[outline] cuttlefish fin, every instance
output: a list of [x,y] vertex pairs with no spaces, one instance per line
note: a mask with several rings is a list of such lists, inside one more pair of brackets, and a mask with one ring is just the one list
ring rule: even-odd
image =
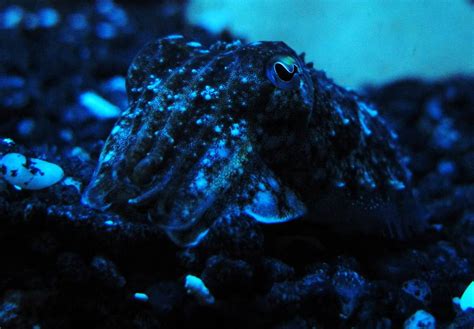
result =
[[258,161],[253,169],[246,187],[245,192],[247,199],[242,208],[243,212],[252,218],[262,223],[280,223],[292,220],[302,216],[307,212],[306,207],[293,191],[284,185],[266,165],[262,161]]
[[206,153],[181,183],[177,193],[165,199],[172,200],[171,209],[164,217],[168,219],[161,225],[173,241],[180,245],[189,246],[197,245],[206,234],[214,222],[224,216],[249,216],[260,223],[279,223],[298,218],[305,214],[306,208],[293,191],[284,186],[274,174],[257,156],[248,142],[241,140],[234,143],[229,142],[227,146],[212,145]]

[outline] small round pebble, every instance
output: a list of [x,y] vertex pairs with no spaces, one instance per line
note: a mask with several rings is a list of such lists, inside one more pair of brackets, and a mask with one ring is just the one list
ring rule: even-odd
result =
[[429,313],[423,310],[418,310],[418,311],[414,313],[411,317],[406,320],[404,324],[404,329],[435,329],[436,327],[436,322],[434,317]]

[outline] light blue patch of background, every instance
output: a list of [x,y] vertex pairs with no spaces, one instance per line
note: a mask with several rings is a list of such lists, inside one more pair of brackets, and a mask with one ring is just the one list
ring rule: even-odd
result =
[[351,87],[358,87],[365,83],[383,83],[397,78],[414,76],[435,79],[455,74],[474,74],[474,7],[466,0],[349,0],[343,1],[323,0],[191,0],[187,15],[192,22],[218,32],[225,28],[249,41],[266,40],[282,40],[299,52],[306,51],[308,60],[315,62],[315,68],[324,70],[339,83]]

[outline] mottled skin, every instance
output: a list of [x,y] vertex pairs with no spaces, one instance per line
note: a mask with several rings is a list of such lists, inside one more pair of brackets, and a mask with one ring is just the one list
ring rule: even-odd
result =
[[[130,106],[119,119],[106,142],[93,177],[83,196],[84,203],[96,209],[135,207],[148,212],[150,221],[162,227],[172,240],[181,245],[196,245],[212,223],[221,216],[249,216],[260,222],[274,223],[303,218],[341,230],[382,234],[394,237],[402,237],[423,223],[405,211],[404,203],[411,201],[407,173],[398,153],[393,136],[373,109],[352,92],[337,86],[322,73],[315,70],[283,42],[262,42],[246,45],[236,42],[230,44],[218,42],[208,49],[176,35],[154,42],[143,49],[130,66],[127,82]],[[294,73],[292,88],[284,88],[268,78],[275,58],[289,58],[295,62],[298,70]]]

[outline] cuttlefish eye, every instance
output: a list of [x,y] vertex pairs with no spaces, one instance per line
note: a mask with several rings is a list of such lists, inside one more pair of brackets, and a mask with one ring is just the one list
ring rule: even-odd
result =
[[297,60],[290,56],[276,56],[271,59],[267,64],[266,73],[269,80],[277,87],[281,89],[291,89],[297,86],[299,81],[300,66]]

